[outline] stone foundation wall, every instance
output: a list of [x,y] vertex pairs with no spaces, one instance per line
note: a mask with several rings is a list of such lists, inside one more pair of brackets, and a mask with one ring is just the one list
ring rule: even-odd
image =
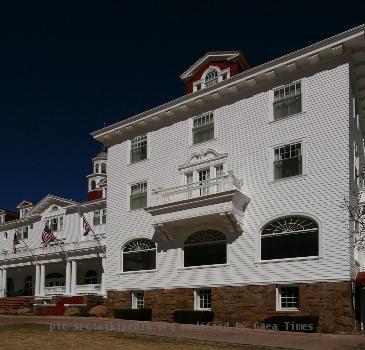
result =
[[[214,321],[219,324],[229,322],[232,327],[238,322],[246,327],[253,327],[268,317],[276,315],[319,315],[319,324],[318,331],[325,333],[338,333],[342,332],[349,333],[355,329],[355,318],[352,306],[351,282],[324,283],[299,284],[299,293],[300,307],[298,312],[276,312],[276,285],[252,285],[237,287],[226,287],[212,288],[212,309],[215,313]],[[189,288],[180,288],[178,289],[165,290],[161,289],[145,291],[145,308],[152,308],[153,321],[173,322],[173,312],[178,309],[194,309],[194,290]],[[108,292],[107,304],[111,315],[113,308],[131,308],[132,303],[131,292],[119,291]]]

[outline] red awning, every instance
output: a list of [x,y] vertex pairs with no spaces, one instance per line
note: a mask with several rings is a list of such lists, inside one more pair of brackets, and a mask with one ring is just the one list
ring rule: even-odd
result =
[[365,285],[365,272],[358,272],[354,281],[355,284]]

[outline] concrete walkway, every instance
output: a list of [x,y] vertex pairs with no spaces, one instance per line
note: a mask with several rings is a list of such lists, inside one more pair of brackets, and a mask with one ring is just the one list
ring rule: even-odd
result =
[[22,316],[0,315],[0,325],[21,323],[47,325],[50,327],[50,331],[67,330],[71,331],[80,330],[100,330],[157,336],[181,339],[185,339],[247,345],[263,346],[286,349],[330,350],[334,349],[339,350],[358,350],[365,349],[365,335],[355,335],[311,334],[272,331],[262,330],[255,330],[244,328],[235,328],[213,327],[193,325],[183,325],[171,323],[136,321],[131,321],[105,318],[53,316]]

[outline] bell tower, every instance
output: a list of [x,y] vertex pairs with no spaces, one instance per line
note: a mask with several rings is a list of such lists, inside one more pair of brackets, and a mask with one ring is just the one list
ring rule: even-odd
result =
[[90,201],[102,198],[106,196],[106,189],[105,187],[107,175],[107,147],[104,146],[101,152],[98,153],[97,156],[92,159],[93,169],[93,173],[87,176],[88,184],[88,201]]

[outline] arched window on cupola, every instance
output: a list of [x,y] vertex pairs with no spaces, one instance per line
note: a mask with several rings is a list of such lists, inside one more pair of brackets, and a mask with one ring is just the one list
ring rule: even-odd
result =
[[205,86],[205,87],[209,87],[214,85],[218,83],[218,73],[216,69],[212,68],[206,75],[204,80]]
[[94,166],[94,173],[99,173],[99,165],[97,162]]
[[97,181],[93,180],[90,182],[90,190],[95,190],[96,188],[96,182]]
[[106,174],[106,163],[102,163],[101,166],[101,173]]

